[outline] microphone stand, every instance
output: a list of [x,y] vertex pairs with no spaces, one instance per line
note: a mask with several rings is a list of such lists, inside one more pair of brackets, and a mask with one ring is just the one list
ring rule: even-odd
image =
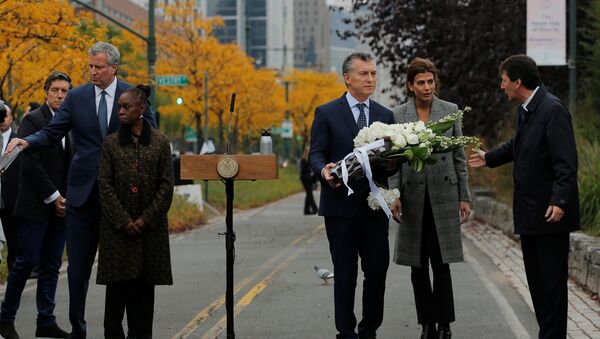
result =
[[[227,330],[227,338],[231,339],[235,338],[234,325],[234,271],[235,249],[234,243],[236,239],[236,235],[233,229],[233,210],[234,188],[234,182],[233,178],[224,179],[226,194],[226,230],[225,234],[226,238],[226,296]],[[229,123],[227,135],[227,139],[226,154],[231,154],[230,146],[232,115],[234,110],[236,95],[234,92],[231,97]]]

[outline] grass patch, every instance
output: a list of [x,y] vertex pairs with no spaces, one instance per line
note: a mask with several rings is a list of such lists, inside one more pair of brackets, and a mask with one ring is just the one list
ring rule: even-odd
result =
[[202,212],[197,205],[190,203],[187,198],[178,194],[174,194],[171,207],[168,213],[169,227],[169,233],[175,233],[180,232],[205,224],[207,221],[207,217],[206,213]]
[[[295,193],[303,191],[302,185],[300,181],[298,171],[296,166],[291,165],[287,167],[279,169],[279,178],[275,180],[267,180],[249,181],[245,180],[235,181],[234,186],[234,208],[243,209],[248,209],[260,206],[283,198]],[[209,181],[208,200],[209,204],[221,211],[226,211],[226,202],[225,187],[224,182],[218,181]],[[204,190],[204,184],[202,186]]]

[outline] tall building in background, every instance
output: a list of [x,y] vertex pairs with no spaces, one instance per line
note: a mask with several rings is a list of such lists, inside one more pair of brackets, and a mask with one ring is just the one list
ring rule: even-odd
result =
[[294,36],[293,26],[294,22],[293,0],[199,0],[198,4],[203,13],[208,17],[220,16],[224,22],[224,26],[218,27],[213,34],[221,41],[225,43],[237,43],[249,55],[255,59],[255,64],[259,67],[266,67],[281,70],[289,69],[293,66]]
[[331,26],[329,8],[326,0],[294,0],[294,38],[296,48],[294,52],[294,66],[298,68],[308,68],[323,72],[330,72],[331,64]]
[[[147,22],[148,18],[147,4],[148,0],[145,0],[146,6],[143,5],[144,0],[88,0],[83,2],[95,7],[116,20],[130,28],[136,28],[132,25],[137,21],[142,21]],[[108,24],[112,24],[111,22],[102,16],[92,12],[94,20]],[[86,10],[83,7],[82,10]]]
[[[336,31],[342,32],[355,29],[353,23],[344,23],[345,18],[353,20],[355,15],[352,11],[351,0],[327,0],[327,4],[330,9],[329,12],[331,22],[330,27],[331,53],[330,51],[331,63],[331,70],[342,77],[342,63],[346,56],[357,51],[364,51],[373,52],[368,44],[362,42],[355,38],[341,39]],[[395,106],[397,103],[393,96],[401,96],[402,92],[401,86],[393,84],[389,68],[378,60],[377,63],[377,88],[372,98],[381,104],[390,108]],[[333,6],[337,10],[331,10]]]

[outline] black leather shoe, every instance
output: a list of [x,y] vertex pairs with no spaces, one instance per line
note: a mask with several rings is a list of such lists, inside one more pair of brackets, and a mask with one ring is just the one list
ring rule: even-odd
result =
[[438,339],[451,339],[452,333],[449,324],[439,324],[438,327]]
[[423,324],[422,327],[422,331],[420,339],[437,339],[437,334],[435,322],[430,324]]
[[47,338],[68,338],[69,335],[70,334],[60,328],[57,324],[41,327],[37,327],[35,335],[36,337]]
[[0,322],[0,334],[3,338],[8,339],[20,339],[20,338],[14,326],[14,322]]

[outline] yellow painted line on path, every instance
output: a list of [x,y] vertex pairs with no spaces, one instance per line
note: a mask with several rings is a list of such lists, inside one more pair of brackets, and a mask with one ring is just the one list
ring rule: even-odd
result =
[[[252,288],[249,292],[244,295],[236,305],[234,309],[234,316],[238,316],[241,311],[251,304],[253,300],[269,286],[301,253],[305,248],[304,246],[298,248],[288,257],[281,263],[266,277]],[[221,332],[226,328],[226,316],[223,316],[208,332],[201,337],[201,339],[213,339],[218,337]],[[310,238],[306,240],[305,246],[309,245],[317,239],[323,232],[325,228],[323,224],[321,224],[316,229],[311,232]]]
[[[308,238],[322,232],[324,228],[324,224],[320,224],[308,234],[300,235],[287,245],[285,249],[280,252],[276,255],[272,257],[251,274],[243,278],[235,287],[234,294],[236,294],[245,287],[264,271],[266,270],[282,257],[293,249],[291,248],[304,241]],[[187,323],[185,327],[172,337],[171,339],[182,339],[187,338],[206,320],[217,310],[223,306],[225,302],[225,295],[223,294],[208,306],[202,310]],[[313,241],[312,238],[308,240],[307,244]]]

